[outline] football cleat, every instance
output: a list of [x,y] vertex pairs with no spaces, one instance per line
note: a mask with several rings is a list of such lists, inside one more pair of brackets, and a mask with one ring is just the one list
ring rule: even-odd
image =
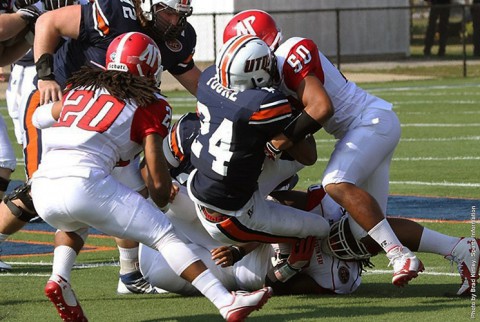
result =
[[476,239],[472,237],[462,237],[454,247],[449,255],[445,256],[446,259],[456,263],[461,279],[461,285],[456,295],[467,295],[476,283],[479,277],[479,268],[480,246],[480,239]]
[[9,271],[12,269],[12,266],[6,263],[1,260],[0,261],[0,272],[4,272]]
[[250,292],[240,291],[232,292],[234,298],[231,304],[220,308],[220,312],[226,321],[231,322],[240,322],[245,320],[251,312],[261,309],[262,307],[268,300],[272,295],[273,291],[271,287],[265,287],[261,289],[254,292]]
[[128,294],[157,294],[159,293],[156,288],[146,281],[140,271],[136,271],[126,274],[121,274],[119,280],[117,288],[117,294],[121,295]]
[[58,275],[55,275],[50,278],[46,285],[44,290],[46,295],[49,299],[55,306],[59,314],[63,321],[88,322],[88,320],[84,314],[82,309],[69,283],[65,279]]
[[408,284],[409,281],[418,276],[418,273],[424,271],[424,266],[422,262],[417,258],[415,254],[411,252],[408,248],[400,246],[396,246],[387,252],[387,257],[391,260],[388,266],[393,265],[394,272],[392,280],[392,284],[396,286],[402,287]]

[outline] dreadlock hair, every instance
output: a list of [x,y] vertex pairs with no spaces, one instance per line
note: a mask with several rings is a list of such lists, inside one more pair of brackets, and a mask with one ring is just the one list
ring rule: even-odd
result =
[[140,6],[141,2],[141,0],[134,0],[134,6],[136,13],[137,18],[142,28],[148,29],[148,28],[152,27],[153,23],[150,21],[149,21],[144,17],[143,12]]
[[83,66],[79,71],[75,72],[67,82],[69,88],[84,87],[90,90],[95,90],[99,88],[105,88],[111,95],[120,100],[134,100],[138,106],[146,106],[158,99],[155,94],[159,94],[160,90],[156,85],[153,78],[137,76],[127,72],[104,70]]

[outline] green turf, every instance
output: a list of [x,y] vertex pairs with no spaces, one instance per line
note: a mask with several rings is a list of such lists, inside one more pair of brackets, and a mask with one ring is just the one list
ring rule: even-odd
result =
[[[403,125],[402,138],[395,153],[391,168],[391,180],[397,183],[391,185],[391,193],[395,194],[471,198],[478,212],[480,191],[480,134],[478,125],[480,121],[480,78],[453,78],[422,81],[363,84],[371,92],[393,103]],[[390,321],[469,321],[473,312],[471,299],[454,297],[460,280],[458,276],[437,276],[424,274],[402,290],[390,285],[391,273],[373,274],[365,273],[362,285],[356,293],[348,296],[303,296],[273,297],[263,310],[252,314],[251,321]],[[77,263],[109,263],[113,266],[75,269],[72,275],[72,282],[85,310],[91,321],[222,321],[216,310],[204,297],[187,298],[169,294],[152,296],[138,295],[119,296],[115,295],[118,267],[113,265],[119,256],[116,250],[97,253],[81,253]],[[51,254],[20,259],[6,258],[8,262],[45,262],[42,266],[15,264],[13,275],[0,275],[0,321],[59,321],[56,311],[43,295],[42,290],[50,272]],[[302,170],[299,187],[304,188],[320,180],[323,169],[335,143],[330,136],[322,132],[316,134],[319,160],[315,166]],[[446,260],[437,255],[420,254],[428,272],[446,273],[455,271]],[[430,223],[426,226],[454,236],[471,236],[471,224]],[[167,93],[176,114],[194,110],[194,101],[183,101],[179,99],[192,96],[183,92]],[[37,235],[26,232],[20,232],[12,236],[12,240],[29,239],[51,243],[52,235]],[[89,238],[88,244],[115,247],[112,239]],[[375,270],[387,270],[387,261],[383,255],[374,258]],[[13,177],[23,180],[23,169],[20,164]],[[428,127],[411,124],[438,124]],[[21,160],[21,150],[17,147],[17,155]],[[404,182],[420,182],[424,184],[408,184]],[[5,106],[5,102],[0,100],[0,106]],[[7,112],[1,109],[2,116]]]

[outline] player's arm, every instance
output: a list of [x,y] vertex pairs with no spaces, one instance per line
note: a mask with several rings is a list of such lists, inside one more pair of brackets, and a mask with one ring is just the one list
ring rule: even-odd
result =
[[18,13],[4,13],[0,15],[0,41],[4,41],[16,36],[19,31],[24,29],[28,25],[28,21],[22,18],[22,15]]
[[252,243],[248,243],[240,246],[240,245],[221,246],[217,248],[211,249],[212,259],[216,265],[221,265],[221,267],[225,267],[232,266],[237,262],[241,260],[244,256],[251,252],[259,246],[259,243],[253,242]]
[[167,163],[163,154],[163,139],[158,133],[153,133],[146,136],[143,140],[144,155],[147,174],[146,179],[146,184],[150,195],[152,199],[158,207],[163,208],[167,206],[171,198],[172,187],[172,183]]
[[34,50],[34,58],[37,70],[38,82],[38,89],[40,93],[40,104],[44,104],[50,101],[56,101],[62,98],[62,90],[55,80],[53,66],[53,54],[62,37],[66,37],[75,39],[79,37],[81,16],[81,5],[72,5],[47,12],[40,17],[37,21],[35,29]]
[[3,67],[13,63],[24,56],[27,51],[32,47],[25,38],[14,43],[12,46],[6,46],[0,43],[0,67]]
[[32,116],[32,123],[36,128],[40,129],[44,129],[50,127],[59,119],[62,107],[63,107],[62,101],[55,101],[57,102],[41,105],[37,108]]
[[183,87],[189,91],[192,95],[196,96],[198,86],[198,82],[201,72],[199,68],[195,65],[193,68],[182,74],[174,75],[175,78],[180,82]]

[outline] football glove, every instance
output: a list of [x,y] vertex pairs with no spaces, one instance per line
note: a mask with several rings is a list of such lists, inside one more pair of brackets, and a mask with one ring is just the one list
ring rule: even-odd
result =
[[292,249],[287,261],[290,267],[296,270],[300,270],[305,267],[309,265],[309,262],[312,256],[315,246],[315,237],[311,236],[302,239],[292,246]]
[[270,159],[274,161],[279,158],[282,152],[282,151],[276,148],[271,142],[267,142],[264,148],[264,152],[266,156]]
[[32,5],[25,7],[18,10],[17,13],[21,15],[21,18],[25,20],[31,28],[33,27],[36,21],[41,14],[41,13],[38,8]]

